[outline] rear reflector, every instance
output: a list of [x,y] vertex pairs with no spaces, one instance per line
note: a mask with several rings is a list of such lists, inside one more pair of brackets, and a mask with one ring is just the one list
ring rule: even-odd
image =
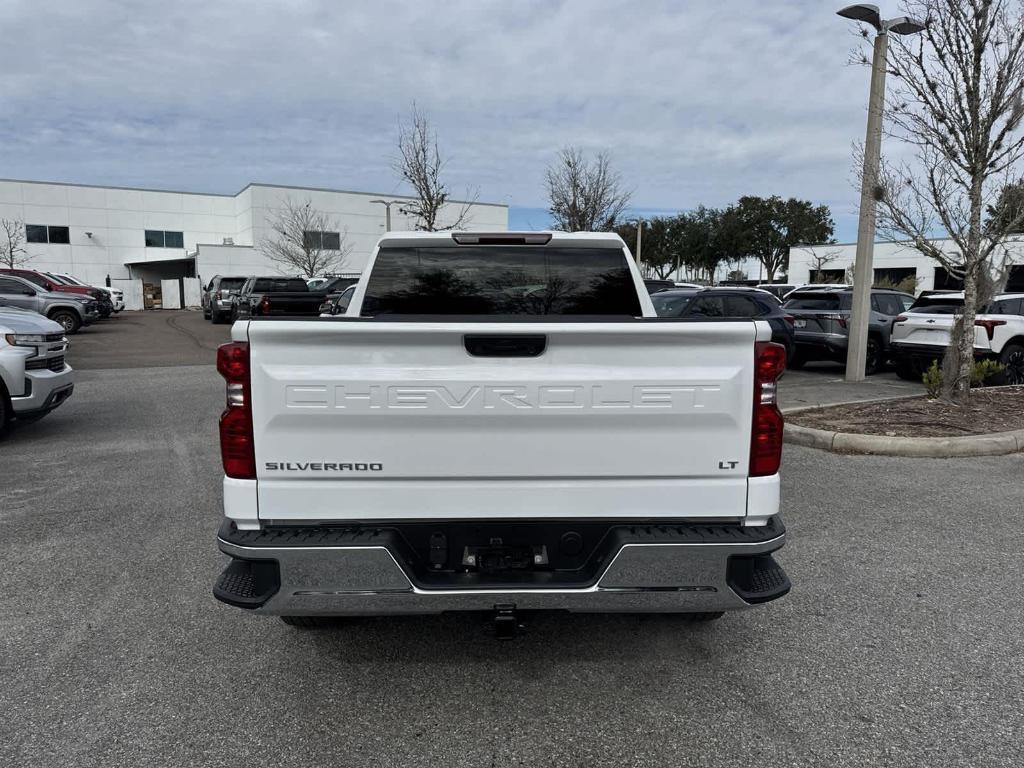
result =
[[251,403],[249,348],[246,342],[230,342],[219,347],[217,354],[217,370],[226,380],[226,407],[220,418],[219,427],[223,470],[228,477],[243,479],[256,479]]
[[769,342],[756,342],[754,357],[754,391],[749,476],[754,477],[775,475],[780,467],[783,438],[784,419],[777,406],[777,379],[786,367],[786,349],[781,345]]

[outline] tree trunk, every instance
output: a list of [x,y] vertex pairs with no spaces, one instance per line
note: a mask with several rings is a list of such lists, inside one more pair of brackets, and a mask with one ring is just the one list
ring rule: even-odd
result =
[[959,339],[957,376],[951,381],[943,383],[943,395],[946,399],[962,404],[969,400],[971,380],[974,362],[975,321],[978,298],[979,271],[986,268],[981,255],[982,180],[979,173],[975,172],[970,191],[970,220],[968,234],[967,253],[965,253],[963,332]]

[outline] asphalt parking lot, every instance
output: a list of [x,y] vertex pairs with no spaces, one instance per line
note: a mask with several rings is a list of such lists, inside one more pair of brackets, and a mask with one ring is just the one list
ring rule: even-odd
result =
[[[302,631],[216,603],[209,590],[223,560],[213,543],[221,509],[216,420],[224,399],[211,354],[228,329],[203,323],[198,313],[149,313],[96,326],[73,340],[71,362],[79,369],[74,396],[56,412],[0,442],[0,755],[2,766],[437,766],[739,766],[1020,766],[1024,752],[1024,597],[1011,586],[1024,570],[1024,537],[1016,526],[1024,498],[1020,456],[943,460],[840,456],[787,446],[783,468],[783,504],[791,541],[779,556],[796,586],[778,602],[700,627],[663,617],[549,615],[534,618],[527,634],[510,643],[495,642],[480,619],[470,616],[357,620],[329,630]],[[834,372],[811,370],[786,375],[793,390]],[[125,351],[109,354],[99,341],[109,335]]]

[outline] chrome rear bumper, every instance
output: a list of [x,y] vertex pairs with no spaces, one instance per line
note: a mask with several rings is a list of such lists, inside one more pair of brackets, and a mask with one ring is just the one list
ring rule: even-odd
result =
[[[341,616],[348,615],[431,614],[453,611],[489,611],[502,604],[520,610],[558,610],[574,612],[709,612],[742,609],[783,596],[789,589],[789,580],[770,554],[784,545],[785,533],[780,521],[774,517],[767,530],[734,537],[714,535],[653,535],[650,541],[625,542],[600,570],[593,583],[577,586],[545,588],[503,585],[499,588],[460,588],[428,586],[419,581],[402,552],[370,540],[343,544],[317,543],[310,546],[275,546],[263,536],[259,546],[246,546],[224,529],[218,540],[219,549],[233,559],[215,585],[214,595],[224,602],[264,614]],[[715,526],[694,526],[693,530],[711,531]]]

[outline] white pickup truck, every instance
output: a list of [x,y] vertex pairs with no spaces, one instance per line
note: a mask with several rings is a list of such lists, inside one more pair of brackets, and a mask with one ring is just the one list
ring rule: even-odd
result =
[[671,612],[706,619],[783,596],[791,584],[771,553],[783,546],[779,482],[783,421],[776,405],[776,380],[785,365],[785,349],[772,343],[769,324],[751,319],[657,319],[641,278],[620,237],[601,233],[394,233],[378,242],[345,315],[294,319],[270,317],[236,322],[231,341],[218,350],[218,369],[227,381],[227,404],[220,421],[225,517],[218,536],[219,549],[231,558],[213,589],[218,600],[305,627],[334,616],[489,611],[502,635],[517,627],[517,612],[546,609],[586,612]]

